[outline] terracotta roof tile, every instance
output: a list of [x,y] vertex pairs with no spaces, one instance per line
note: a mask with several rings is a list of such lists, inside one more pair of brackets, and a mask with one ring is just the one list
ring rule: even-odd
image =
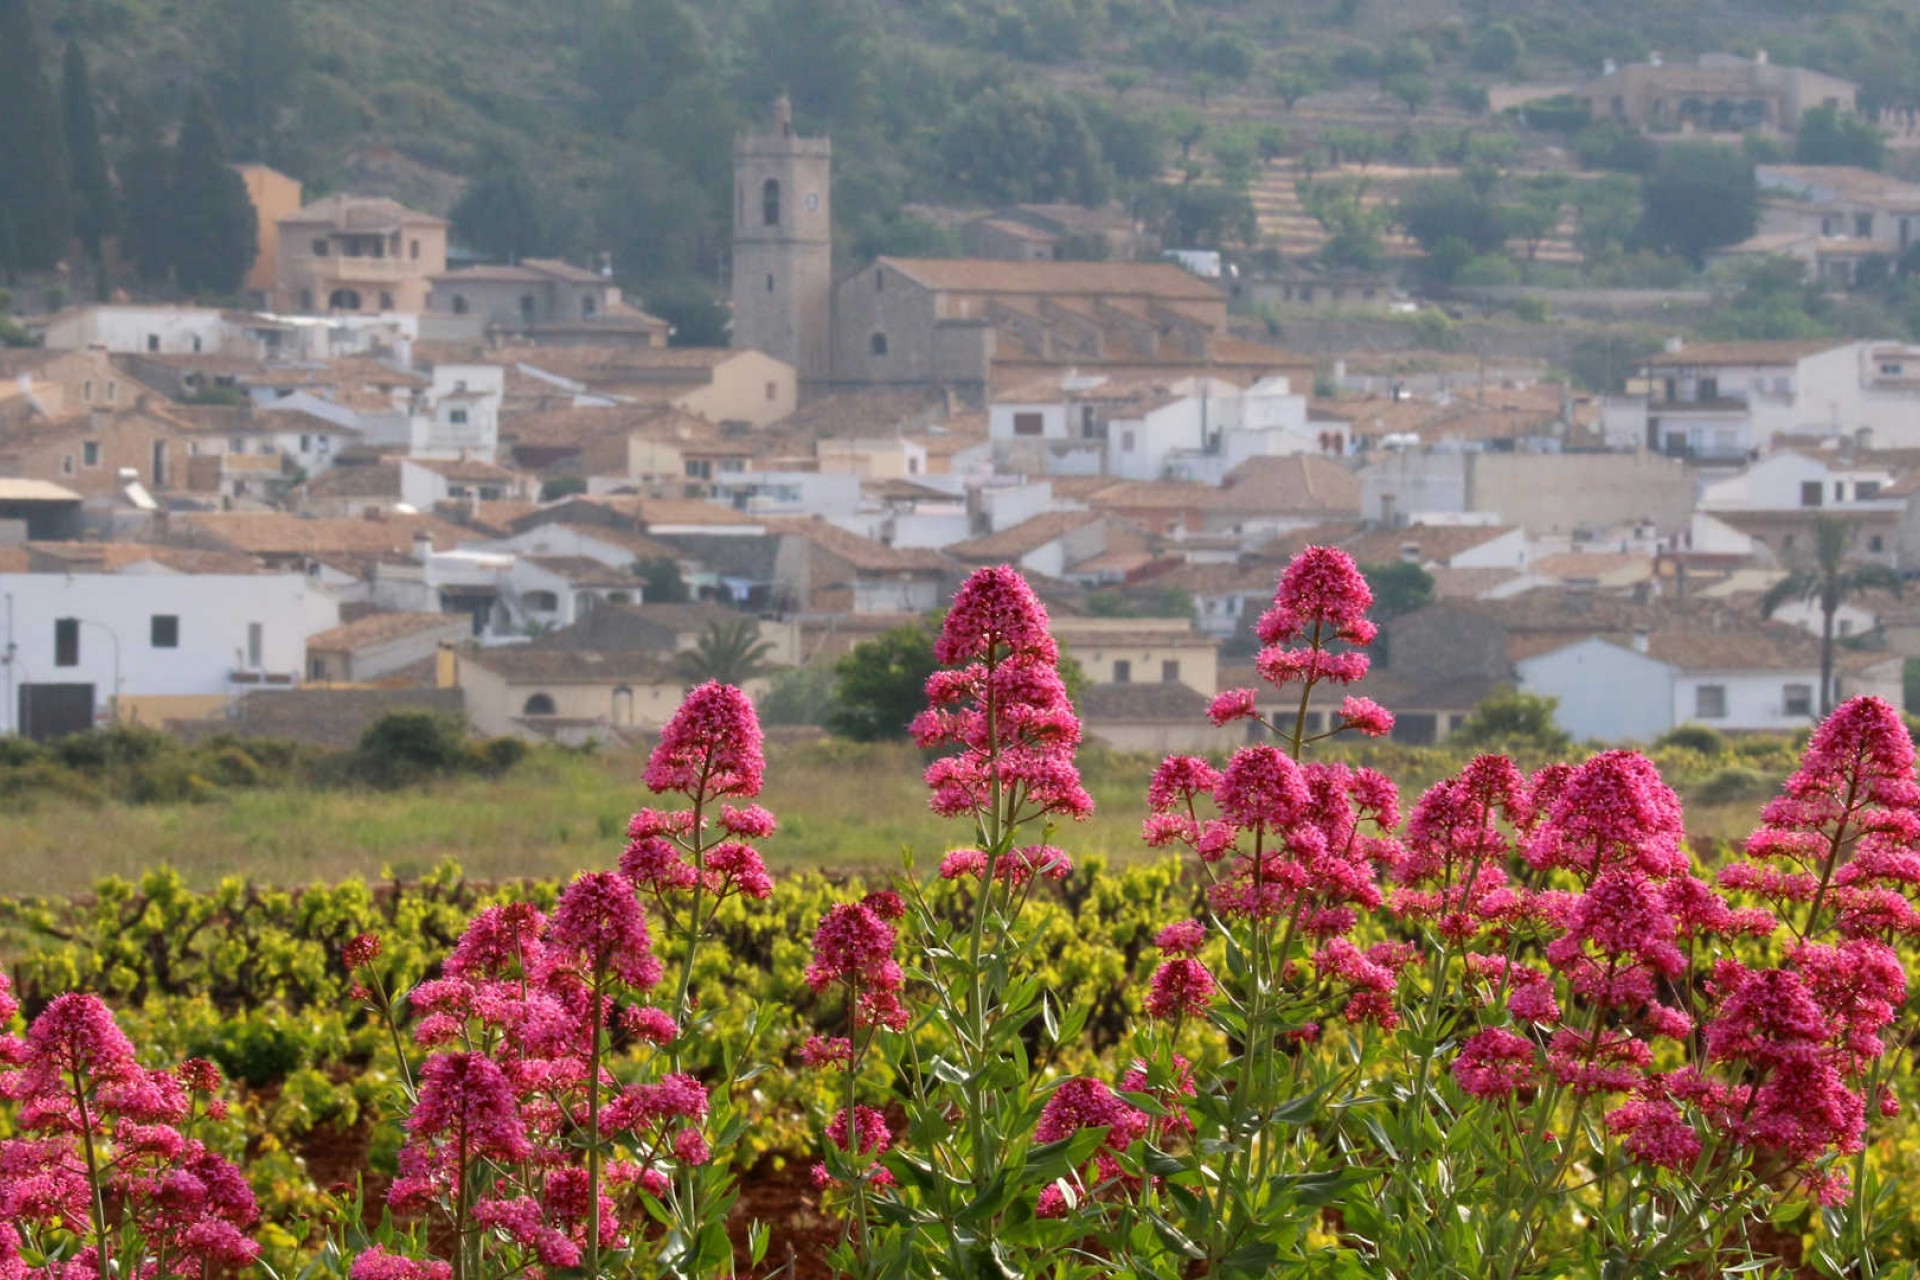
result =
[[309,636],[306,643],[309,651],[320,650],[350,651],[437,629],[450,630],[465,634],[471,631],[471,619],[463,614],[392,612],[383,612],[368,615],[346,624]]
[[878,261],[935,290],[1023,295],[1114,295],[1224,303],[1226,297],[1219,288],[1170,263],[1029,262],[985,259],[923,259],[884,257]]

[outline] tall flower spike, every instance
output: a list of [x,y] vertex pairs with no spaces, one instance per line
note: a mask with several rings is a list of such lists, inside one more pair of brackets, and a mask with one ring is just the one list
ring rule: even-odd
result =
[[760,793],[764,779],[763,735],[754,708],[743,690],[710,680],[691,691],[665,727],[647,765],[644,781],[653,792],[679,791],[696,800],[726,796],[751,797]]

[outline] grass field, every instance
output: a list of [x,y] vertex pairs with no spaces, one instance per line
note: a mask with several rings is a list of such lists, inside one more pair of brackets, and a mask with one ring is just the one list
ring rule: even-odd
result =
[[[647,800],[639,778],[644,758],[624,753],[585,755],[541,751],[500,779],[461,779],[393,792],[294,788],[231,791],[208,803],[168,805],[89,804],[48,796],[0,817],[0,894],[62,894],[81,891],[102,875],[134,876],[163,862],[179,868],[197,886],[235,873],[282,885],[390,872],[409,878],[452,856],[478,877],[557,876],[614,864],[622,848],[627,817]],[[764,848],[774,870],[799,867],[851,870],[897,867],[904,845],[926,862],[962,841],[964,827],[928,811],[919,753],[908,746],[826,743],[773,748],[763,802],[780,817],[780,831]],[[1061,837],[1076,856],[1136,857],[1150,760],[1091,756],[1084,763],[1099,813]]]

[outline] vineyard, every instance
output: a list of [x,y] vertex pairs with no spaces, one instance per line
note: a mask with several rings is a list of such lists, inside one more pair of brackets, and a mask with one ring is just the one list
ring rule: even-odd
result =
[[[345,1276],[352,1280],[504,1280],[524,1274],[652,1276],[1625,1276],[1648,1274],[1909,1277],[1920,1254],[1920,1210],[1897,1190],[1920,1173],[1905,970],[1920,929],[1920,794],[1912,735],[1895,710],[1869,697],[1846,702],[1804,742],[1730,742],[1702,730],[1564,765],[1494,752],[1470,757],[1387,746],[1388,712],[1348,695],[1324,734],[1305,732],[1306,692],[1362,681],[1372,634],[1365,582],[1342,554],[1313,547],[1288,569],[1261,629],[1260,675],[1303,694],[1298,720],[1259,721],[1250,689],[1221,694],[1208,716],[1254,730],[1228,759],[1123,760],[1084,750],[1041,605],[1011,569],[975,573],[947,616],[913,749],[816,744],[766,752],[753,707],[737,688],[697,687],[645,759],[484,758],[462,764],[509,791],[626,784],[632,795],[612,822],[572,797],[579,844],[602,849],[557,877],[471,878],[451,861],[418,875],[277,888],[271,879],[151,870],[79,893],[0,899],[15,1034],[0,1040],[0,1094],[12,1120],[0,1147],[0,1267],[9,1276]],[[178,813],[177,807],[15,786],[25,821],[74,803]],[[896,840],[894,857],[833,854],[864,813]],[[305,792],[236,770],[235,793]],[[1124,865],[1086,852],[1082,832],[1122,843]],[[790,835],[814,864],[772,875]],[[446,804],[470,782],[450,775],[424,785]],[[486,817],[469,813],[469,843],[484,857]]]

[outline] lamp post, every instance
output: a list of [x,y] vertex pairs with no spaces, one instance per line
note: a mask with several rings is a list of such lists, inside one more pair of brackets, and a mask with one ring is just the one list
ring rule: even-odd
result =
[[111,721],[117,725],[119,719],[120,703],[122,683],[121,664],[121,647],[117,633],[113,627],[95,620],[75,618],[76,625],[97,627],[106,633],[112,645],[113,663],[113,694],[111,702]]

